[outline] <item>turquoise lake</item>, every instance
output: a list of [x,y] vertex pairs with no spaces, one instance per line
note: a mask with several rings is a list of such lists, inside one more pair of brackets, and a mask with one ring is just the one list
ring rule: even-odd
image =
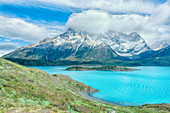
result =
[[91,96],[110,102],[118,104],[127,106],[132,105],[136,106],[146,104],[166,103],[170,103],[170,67],[132,67],[139,70],[132,71],[128,72],[123,72],[103,71],[66,71],[64,70],[68,67],[66,66],[35,66],[32,68],[36,68],[42,70],[43,70],[50,74],[59,74],[68,75],[73,79],[83,83],[99,90],[99,92],[92,94],[91,95]]

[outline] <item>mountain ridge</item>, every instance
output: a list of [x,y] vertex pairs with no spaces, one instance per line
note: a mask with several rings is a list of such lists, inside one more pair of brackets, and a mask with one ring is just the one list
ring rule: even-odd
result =
[[79,60],[89,61],[94,60],[104,61],[118,59],[130,59],[132,60],[141,58],[141,54],[149,52],[152,52],[152,50],[147,44],[143,38],[137,33],[133,32],[128,35],[123,33],[119,33],[111,31],[109,31],[106,33],[100,34],[96,34],[84,32],[77,32],[70,28],[66,31],[66,32],[57,36],[53,38],[47,38],[37,43],[20,48],[8,54],[3,56],[3,57],[8,58],[18,58],[25,59],[46,60]]

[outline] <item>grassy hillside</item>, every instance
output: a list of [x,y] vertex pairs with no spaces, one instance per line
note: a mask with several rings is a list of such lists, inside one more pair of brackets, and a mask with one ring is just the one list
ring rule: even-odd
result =
[[35,69],[25,67],[15,63],[13,63],[7,60],[0,58],[0,112],[9,112],[7,113],[14,112],[21,112],[19,113],[28,112],[32,113],[37,112],[58,112],[63,113],[68,111],[74,113],[79,112],[90,113],[94,113],[114,111],[122,113],[166,113],[170,112],[170,104],[156,105],[148,105],[141,107],[128,107],[112,105],[105,104],[86,99],[77,93],[83,91],[90,92],[88,93],[98,91],[90,87],[71,79],[69,76],[59,75],[50,75],[43,71]]

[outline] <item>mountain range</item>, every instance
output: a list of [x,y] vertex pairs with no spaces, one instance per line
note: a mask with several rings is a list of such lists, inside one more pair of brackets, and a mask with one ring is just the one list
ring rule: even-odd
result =
[[166,47],[160,50],[154,51],[156,50],[151,49],[146,42],[138,33],[134,32],[127,34],[111,31],[104,33],[97,34],[85,32],[80,31],[78,32],[70,28],[66,31],[66,32],[57,36],[53,38],[47,38],[37,43],[23,47],[20,48],[2,57],[9,58],[31,59],[38,60],[61,60],[82,61],[99,61],[120,60],[135,60],[148,58],[153,57],[160,57],[169,55],[169,46],[166,45]]

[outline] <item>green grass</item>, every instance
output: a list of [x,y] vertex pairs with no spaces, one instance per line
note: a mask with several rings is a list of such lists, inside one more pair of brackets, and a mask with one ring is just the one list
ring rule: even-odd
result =
[[170,111],[170,104],[156,105],[149,105],[141,107],[128,107],[120,106],[105,104],[86,99],[77,93],[81,91],[92,92],[97,91],[89,86],[83,84],[71,79],[69,76],[59,75],[50,75],[47,73],[38,69],[28,68],[1,58],[0,59],[0,112],[32,112],[30,113],[39,112],[67,112],[69,111],[73,113],[79,112],[90,113],[97,113],[102,112],[106,113],[113,110],[119,113],[165,113]]

